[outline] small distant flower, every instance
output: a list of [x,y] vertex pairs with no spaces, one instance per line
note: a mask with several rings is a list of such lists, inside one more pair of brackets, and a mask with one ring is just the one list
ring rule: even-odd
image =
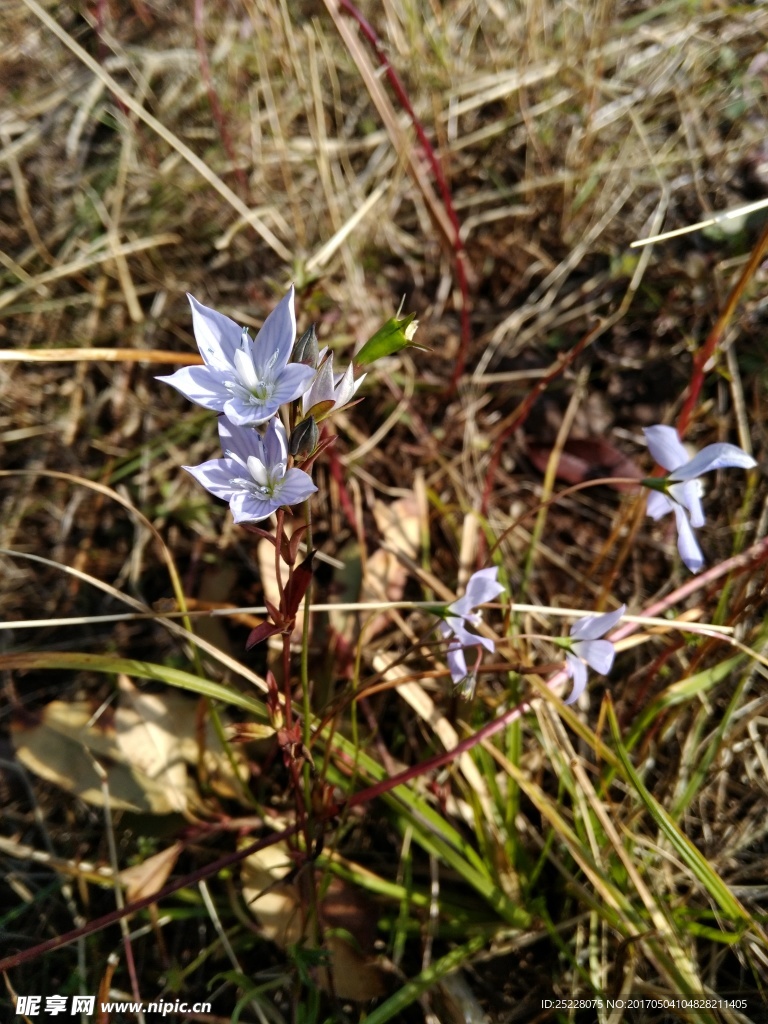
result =
[[263,439],[255,429],[236,426],[222,417],[219,421],[219,434],[225,457],[208,461],[196,467],[183,466],[211,493],[229,503],[236,523],[258,522],[267,518],[280,507],[294,505],[303,501],[317,490],[308,474],[299,468],[287,468],[288,458],[286,430],[277,417],[271,419]]
[[478,625],[482,620],[482,614],[473,610],[483,604],[496,598],[504,589],[503,585],[497,582],[498,567],[492,567],[474,573],[469,579],[464,595],[446,608],[438,627],[444,638],[452,641],[446,652],[448,664],[454,683],[462,686],[462,692],[469,690],[470,696],[474,685],[474,673],[468,673],[465,656],[463,648],[481,646],[492,654],[496,648],[493,640],[468,630],[467,625]]
[[362,374],[356,381],[353,375],[353,368],[351,363],[344,373],[333,373],[333,352],[321,364],[308,388],[304,393],[302,399],[302,415],[306,417],[312,412],[317,423],[334,411],[339,410],[350,402],[365,379],[366,374]]
[[181,368],[170,376],[157,378],[170,384],[192,401],[208,409],[224,414],[236,426],[251,426],[267,422],[281,405],[295,400],[306,390],[314,374],[312,367],[288,362],[295,339],[294,290],[292,285],[288,293],[267,317],[255,341],[231,319],[201,304],[189,294],[195,337],[205,365]]
[[710,471],[727,467],[748,469],[756,467],[755,459],[733,444],[718,443],[707,446],[691,459],[673,427],[659,425],[644,429],[649,450],[656,462],[669,472],[668,477],[645,485],[658,487],[648,497],[647,512],[655,521],[673,510],[678,530],[678,549],[683,562],[691,572],[699,572],[704,563],[704,559],[693,532],[693,527],[704,526],[705,520],[701,500],[703,489],[699,477]]
[[604,675],[610,671],[614,660],[615,652],[613,643],[601,638],[615,626],[626,610],[627,606],[623,605],[613,612],[585,617],[576,621],[571,628],[569,638],[564,641],[570,649],[566,651],[566,672],[574,681],[572,692],[564,704],[571,704],[578,700],[587,685],[587,664],[597,672]]

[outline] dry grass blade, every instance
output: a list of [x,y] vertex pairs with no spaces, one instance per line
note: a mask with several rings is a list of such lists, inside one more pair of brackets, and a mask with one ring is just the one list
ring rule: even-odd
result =
[[248,208],[238,196],[183,142],[140,104],[95,60],[34,0],[22,0],[49,30],[55,34],[100,81],[130,110],[154,131],[187,161],[267,243],[278,256],[286,262],[291,262],[291,253],[261,220],[258,212]]
[[[765,863],[768,854],[765,575],[768,558],[766,267],[761,264],[768,189],[768,5],[392,0],[357,11],[354,0],[96,4],[6,0],[0,80],[13,84],[0,115],[0,741],[0,923],[12,996],[0,990],[0,1019],[37,1017],[13,1001],[73,977],[104,1000],[171,992],[212,1021],[477,1021],[487,1024],[538,1019],[556,999],[580,1000],[585,1021],[597,999],[644,1000],[649,1024],[662,1020],[664,1000],[716,996],[727,1024],[758,1024],[768,983]],[[257,336],[292,279],[298,335],[311,326],[342,372],[402,305],[421,322],[415,343],[370,363],[355,402],[321,421],[310,514],[244,527],[185,470],[221,456],[217,417],[156,380],[161,367],[199,367],[186,292]],[[755,455],[757,470],[707,473],[702,572],[692,577],[680,560],[673,515],[650,521],[642,483],[654,469],[642,429],[680,417],[696,450],[725,441]],[[624,604],[628,613],[601,642],[615,645],[609,676],[591,668],[580,699],[565,707],[567,637],[576,619]],[[439,622],[481,568],[494,568],[507,591],[467,613],[466,671]],[[268,643],[244,646],[289,590],[291,612]],[[279,857],[256,856],[243,876],[232,867],[279,837]],[[631,1024],[629,1010],[602,1008],[601,1024]],[[675,1003],[681,1020],[710,1024],[703,1011]],[[304,620],[291,602],[311,576]],[[293,435],[297,410],[281,410]]]

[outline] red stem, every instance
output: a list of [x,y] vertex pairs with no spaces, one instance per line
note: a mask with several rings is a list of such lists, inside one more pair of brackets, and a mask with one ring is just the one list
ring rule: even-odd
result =
[[203,15],[204,11],[203,0],[195,0],[194,9],[194,24],[201,76],[205,84],[211,111],[219,133],[224,148],[232,164],[233,172],[244,196],[248,194],[248,184],[244,173],[237,160],[232,140],[227,127],[225,118],[214,85],[203,32]]
[[454,230],[454,236],[452,240],[455,270],[462,299],[460,314],[461,330],[461,343],[452,377],[449,386],[449,394],[455,389],[458,381],[464,371],[471,335],[469,291],[465,265],[465,252],[460,233],[460,224],[453,205],[451,191],[431,142],[409,99],[405,88],[393,67],[375,30],[353,3],[349,0],[339,0],[339,6],[355,20],[373,49],[400,104],[410,117],[420,143],[424,150],[440,192],[446,213]]
[[[156,893],[133,902],[77,929],[1,960],[0,972],[19,966],[53,950],[108,927],[122,918],[157,903],[181,889],[192,885],[238,863],[252,854],[295,835],[304,824],[298,822],[288,828],[231,853],[167,885]],[[453,748],[385,779],[349,797],[344,806],[351,808],[365,803],[421,775],[438,768],[502,730],[526,711],[530,705],[523,701],[493,720]],[[763,538],[749,549],[717,565],[646,609],[648,616],[660,615],[702,586],[730,573],[750,569],[768,560],[768,538]],[[635,623],[624,623],[612,633],[610,639],[614,642],[633,633],[640,627]],[[551,689],[565,681],[566,673],[562,669],[546,683]],[[337,817],[340,808],[331,808],[323,817],[328,818]]]
[[709,334],[704,345],[695,357],[688,393],[677,421],[677,430],[680,437],[684,436],[703,385],[706,369],[734,314],[748,283],[758,268],[768,248],[768,225],[766,225],[746,265],[729,295],[724,309]]

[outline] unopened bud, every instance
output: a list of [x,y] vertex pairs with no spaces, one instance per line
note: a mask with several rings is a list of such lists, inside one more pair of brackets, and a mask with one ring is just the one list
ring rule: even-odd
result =
[[307,365],[316,368],[319,356],[319,350],[317,337],[314,324],[312,324],[300,337],[295,344],[292,358],[294,362]]
[[392,317],[376,331],[355,356],[354,365],[358,366],[370,364],[383,357],[390,356],[411,344],[419,323],[415,318],[415,312],[402,318]]
[[316,450],[319,440],[319,431],[314,417],[310,416],[298,423],[291,434],[289,445],[289,451],[295,459],[302,461],[310,457]]

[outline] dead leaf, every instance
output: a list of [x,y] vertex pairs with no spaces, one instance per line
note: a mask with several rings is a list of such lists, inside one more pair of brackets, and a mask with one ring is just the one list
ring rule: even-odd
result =
[[379,501],[374,502],[373,515],[384,542],[388,547],[413,559],[418,553],[421,534],[421,527],[418,501],[415,493],[411,492],[389,504]]
[[174,809],[161,785],[124,762],[111,720],[112,716],[101,715],[96,724],[90,724],[96,708],[93,703],[53,701],[33,718],[17,716],[11,722],[12,737],[17,757],[30,771],[95,806],[103,806],[105,801],[101,777],[94,762],[99,763],[105,772],[110,805],[113,809],[154,814],[169,814]]
[[[374,503],[373,513],[385,546],[377,550],[368,558],[360,596],[360,601],[398,601],[402,599],[408,577],[408,571],[398,558],[399,553],[413,560],[418,553],[421,530],[418,500],[412,492],[388,505],[380,501]],[[385,612],[373,618],[367,628],[366,635],[371,638],[387,626],[389,617]]]
[[127,677],[121,675],[118,680],[121,702],[114,715],[114,724],[117,742],[125,762],[162,787],[172,810],[182,813],[186,811],[189,801],[187,766],[181,754],[182,739],[178,733],[178,723],[166,695],[145,693],[137,689]]
[[118,874],[118,878],[126,886],[126,898],[130,902],[153,895],[163,887],[175,865],[183,848],[183,844],[176,843],[166,849],[148,858],[141,863],[125,869]]
[[[108,708],[97,715],[98,708],[93,702],[50,702],[37,715],[17,714],[11,722],[13,743],[19,760],[31,771],[94,806],[104,806],[105,798],[99,766],[105,774],[110,806],[114,809],[160,815],[177,812],[186,813],[203,803],[188,773],[188,766],[202,767],[207,783],[227,798],[239,792],[234,770],[210,722],[198,730],[199,701],[172,691],[161,694],[145,694],[126,677],[119,677],[120,705],[115,709]],[[234,751],[235,765],[244,763],[241,751]]]
[[[212,720],[207,718],[201,730],[201,702],[171,689],[159,694],[147,694],[138,688],[126,677],[121,675],[118,679],[120,690],[120,705],[115,714],[115,726],[128,730],[137,717],[143,721],[151,732],[150,743],[159,750],[168,741],[167,734],[175,741],[168,747],[168,768],[172,768],[178,756],[184,764],[201,770],[207,784],[223,797],[237,797],[240,790],[235,769],[244,765],[244,757],[240,751],[232,751],[235,768],[220,741]],[[137,751],[134,744],[123,746],[128,761],[134,763],[149,759],[150,753]],[[227,726],[227,717],[219,712],[222,725]]]
[[[334,991],[339,998],[363,1002],[375,998],[384,992],[385,970],[371,955],[376,934],[376,915],[371,905],[361,892],[339,878],[332,877],[325,888],[320,904],[319,915],[324,935],[324,945],[330,956],[330,969]],[[321,883],[323,875],[310,864],[293,876],[294,863],[285,844],[275,844],[245,859],[242,866],[243,895],[249,910],[259,923],[265,936],[283,949],[301,940],[307,926],[309,902],[309,871],[314,869],[317,885]],[[332,987],[327,969],[321,968],[316,971],[317,982],[326,992]]]

